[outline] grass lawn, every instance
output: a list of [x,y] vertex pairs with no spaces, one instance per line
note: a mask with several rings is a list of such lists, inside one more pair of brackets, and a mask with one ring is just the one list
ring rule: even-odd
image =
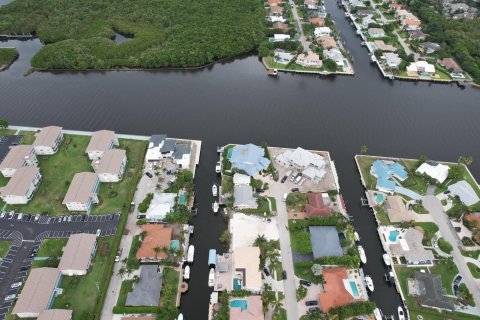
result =
[[1,242],[0,240],[0,258],[4,258],[6,255],[11,245],[11,243],[10,241],[6,241],[2,240]]
[[63,248],[66,244],[68,240],[69,239],[45,239],[42,243],[37,254],[37,257],[52,257],[50,256],[60,257],[64,254],[62,250]]
[[221,191],[223,195],[224,194],[225,194],[233,192],[234,186],[233,181],[233,177],[225,175],[222,175]]
[[161,291],[161,306],[170,305],[176,306],[177,293],[180,273],[172,268],[165,267],[163,273],[163,283]]
[[314,275],[311,269],[313,263],[295,263],[294,266],[294,272],[296,276],[302,279],[307,280],[313,283],[318,284],[322,278],[318,277],[314,276]]
[[112,258],[112,253],[111,248],[113,244],[114,237],[109,237],[105,238],[100,238],[98,242],[98,248],[92,268],[85,276],[71,277],[64,277],[62,281],[61,286],[63,293],[56,298],[52,308],[66,308],[74,310],[73,320],[82,319],[90,319],[93,314],[94,307],[99,302],[101,289],[100,286],[105,275],[108,259]]
[[420,203],[417,203],[413,205],[413,211],[419,214],[427,214],[429,213],[424,206]]
[[469,262],[467,263],[469,270],[470,268],[471,273],[474,278],[480,278],[480,268],[479,268],[474,264]]
[[15,134],[16,130],[8,129],[0,129],[0,137],[4,136],[5,135],[10,135]]
[[132,280],[126,280],[122,282],[120,292],[119,291],[119,296],[117,302],[117,306],[125,306],[125,305],[127,298],[127,294],[133,290],[133,285],[134,281]]
[[408,174],[408,178],[405,181],[401,182],[402,186],[403,186],[422,195],[425,195],[426,193],[427,188],[428,184],[425,178],[421,176],[417,175],[415,175],[414,166],[416,161],[408,160],[402,160],[401,159],[400,164],[404,165],[407,170]]
[[453,279],[458,273],[458,269],[452,259],[446,259],[442,260],[437,260],[434,267],[430,268],[431,273],[437,274],[441,275],[442,279],[442,284],[446,289],[448,294],[453,294],[452,287],[452,283]]
[[19,135],[23,135],[22,141],[21,142],[22,144],[31,145],[35,140],[35,135],[36,131],[21,131],[20,130]]
[[446,253],[451,253],[451,252],[453,249],[452,244],[448,242],[448,241],[443,238],[439,238],[438,241],[438,245],[440,250]]
[[305,206],[308,202],[307,198],[307,194],[305,193],[293,192],[295,193],[289,193],[286,200],[287,211],[292,212],[299,212],[303,210]]
[[366,185],[366,189],[370,190],[374,190],[376,186],[376,178],[370,174],[370,169],[373,163],[378,158],[362,156],[358,156],[357,159],[358,164],[360,168],[361,175],[362,175]]
[[265,212],[267,217],[269,217],[271,214],[268,200],[264,197],[259,197],[257,201],[258,205],[258,208],[256,209],[248,209],[240,210],[240,212],[248,214],[254,214],[264,216]]
[[375,207],[376,217],[378,218],[380,225],[390,225],[392,224],[389,219],[387,212],[384,210],[383,206],[377,206]]
[[272,316],[272,320],[287,320],[287,314],[285,309],[281,308],[279,308]]
[[273,211],[277,212],[275,211],[277,211],[277,207],[275,198],[273,197],[267,197],[269,198],[272,210]]
[[424,232],[424,238],[422,242],[425,245],[431,245],[431,240],[435,234],[439,229],[437,225],[435,223],[431,222],[417,222],[416,221],[415,226],[421,227]]
[[462,255],[468,257],[470,257],[474,259],[479,259],[480,255],[480,250],[472,251],[461,250]]

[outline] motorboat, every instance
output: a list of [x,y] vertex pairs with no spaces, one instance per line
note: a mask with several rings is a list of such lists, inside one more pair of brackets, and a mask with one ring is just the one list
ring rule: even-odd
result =
[[194,232],[194,226],[193,225],[189,225],[188,228],[189,233],[191,236]]
[[267,71],[267,75],[270,76],[274,77],[278,76],[278,70],[276,69],[268,69]]
[[360,237],[358,233],[355,231],[354,234],[354,239],[357,243],[358,242],[360,241]]
[[394,284],[395,282],[395,276],[393,272],[394,271],[389,271],[389,272],[385,274],[385,278],[386,282],[391,283],[389,284]]
[[383,260],[386,266],[390,266],[391,264],[391,260],[390,256],[386,253],[382,255],[383,259]]
[[218,195],[218,188],[216,184],[213,184],[212,189],[212,193],[213,197],[217,197]]
[[192,263],[194,260],[194,247],[195,246],[191,245],[188,247],[187,256],[187,261],[188,263]]
[[184,318],[182,313],[181,312],[178,316],[177,320],[183,320]]
[[373,292],[374,291],[374,287],[373,282],[370,276],[366,275],[365,278],[365,283],[370,292]]
[[358,248],[358,250],[361,262],[364,264],[368,263],[367,262],[367,260],[364,248],[363,247],[359,245]]
[[190,276],[190,266],[187,265],[184,270],[183,278],[186,280],[189,280]]
[[402,306],[398,306],[398,316],[399,320],[405,320],[405,314],[403,309]]
[[380,309],[379,308],[375,308],[373,312],[375,320],[383,320],[382,314]]
[[211,268],[209,273],[208,284],[209,287],[213,287],[214,286],[215,274],[215,269],[213,268]]
[[218,202],[215,201],[212,205],[213,212],[216,213],[217,213],[219,209],[219,205]]

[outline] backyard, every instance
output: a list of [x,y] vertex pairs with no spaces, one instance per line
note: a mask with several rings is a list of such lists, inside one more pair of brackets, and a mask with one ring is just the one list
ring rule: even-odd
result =
[[173,268],[165,267],[163,273],[163,283],[160,298],[161,302],[161,306],[175,306],[176,304],[177,293],[180,273]]
[[360,168],[361,176],[362,174],[366,186],[365,186],[367,190],[374,190],[376,185],[376,178],[371,175],[370,173],[370,169],[373,163],[377,158],[365,156],[357,156],[357,161]]
[[307,194],[305,193],[293,192],[295,193],[289,193],[286,200],[287,210],[290,212],[298,212],[303,211],[305,206],[307,203]]
[[67,244],[68,240],[69,239],[45,239],[42,243],[37,254],[37,257],[52,257],[52,256],[60,258],[63,254],[63,249],[66,244]]
[[[255,209],[246,209],[240,210],[240,212],[248,214],[253,214],[265,216],[270,216],[271,212],[269,202],[266,197],[259,197],[257,201],[258,205],[259,206]],[[272,202],[272,210],[273,208],[274,202]]]
[[34,131],[21,131],[20,130],[19,135],[23,135],[23,139],[22,137],[21,143],[27,145],[32,145],[35,140],[35,136],[36,132]]

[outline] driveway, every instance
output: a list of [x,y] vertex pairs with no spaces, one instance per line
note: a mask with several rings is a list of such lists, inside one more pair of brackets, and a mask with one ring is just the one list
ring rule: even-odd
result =
[[301,22],[299,17],[298,14],[296,6],[293,0],[289,0],[289,2],[293,16],[296,22],[297,28],[300,35],[299,39],[302,44],[303,47],[305,52],[309,52],[310,51],[309,47],[309,43],[306,38],[304,34]]

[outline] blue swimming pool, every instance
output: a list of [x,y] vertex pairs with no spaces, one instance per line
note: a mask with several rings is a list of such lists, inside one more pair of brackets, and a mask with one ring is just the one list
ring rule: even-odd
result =
[[354,297],[358,297],[359,295],[359,294],[355,281],[350,281],[350,285],[352,290],[352,292],[354,296]]
[[390,242],[394,242],[396,241],[399,234],[399,231],[395,230],[391,230],[389,234],[389,238]]
[[179,204],[184,205],[186,205],[187,193],[183,193],[179,195],[179,199],[178,200]]
[[383,194],[377,193],[376,196],[376,200],[377,204],[382,204],[383,200],[384,202],[384,198]]
[[245,310],[249,309],[248,308],[247,300],[232,300],[230,304],[230,307],[235,308],[241,308],[242,311]]

